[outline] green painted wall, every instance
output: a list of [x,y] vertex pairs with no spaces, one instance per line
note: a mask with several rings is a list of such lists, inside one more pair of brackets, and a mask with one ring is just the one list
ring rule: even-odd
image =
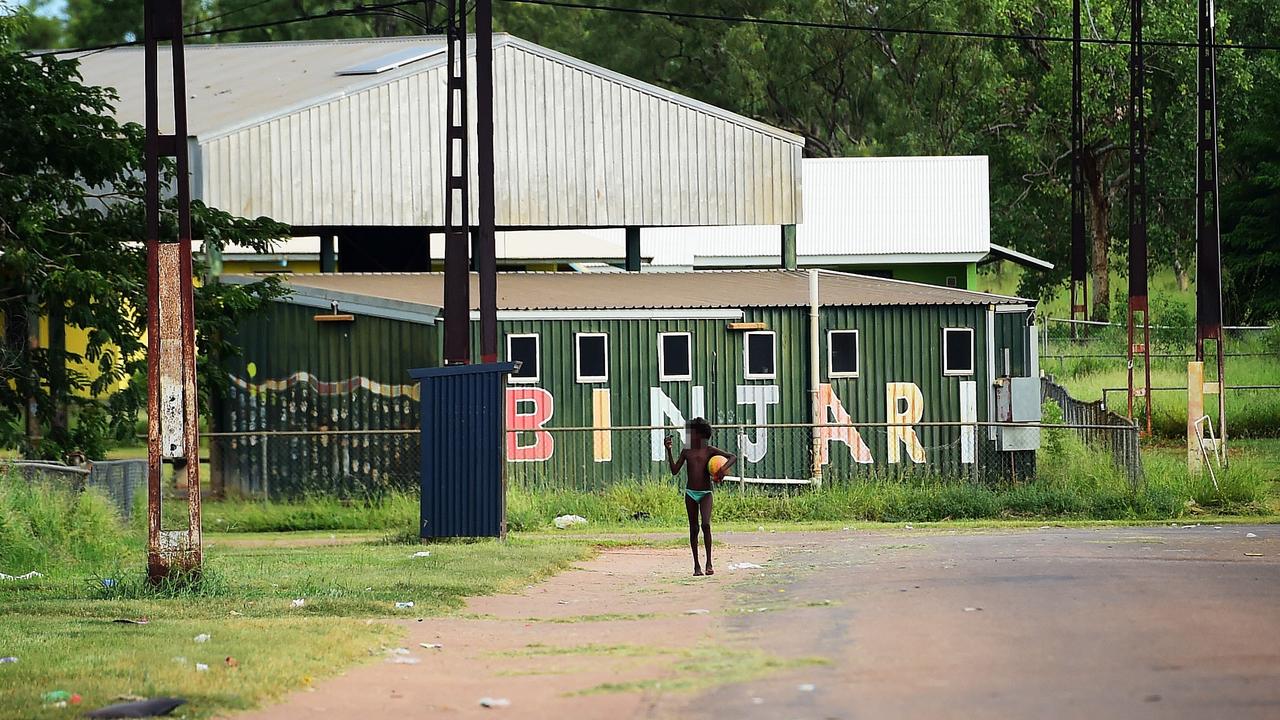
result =
[[[553,405],[546,428],[593,427],[593,390],[609,390],[609,427],[648,426],[654,421],[652,389],[658,388],[687,419],[695,413],[693,398],[700,386],[704,401],[702,413],[715,425],[810,422],[808,308],[747,309],[741,322],[761,323],[776,334],[777,362],[774,380],[744,379],[744,331],[728,330],[726,319],[560,319],[500,321],[500,357],[506,359],[506,335],[520,333],[539,334],[541,378],[534,384],[510,384],[513,391]],[[279,303],[263,318],[249,321],[236,339],[246,350],[232,372],[240,380],[224,401],[218,430],[413,427],[417,423],[416,389],[407,388],[407,369],[438,364],[442,328],[360,316],[352,323],[316,323],[316,310]],[[834,307],[821,309],[819,347],[821,375],[854,423],[887,421],[886,383],[913,383],[922,391],[922,421],[959,421],[961,382],[975,381],[978,419],[987,419],[987,306]],[[598,439],[592,432],[552,433],[553,448],[545,461],[511,463],[512,480],[595,488],[620,479],[667,476],[664,465],[651,459],[655,440],[648,431],[612,430],[607,444],[612,459],[597,461]],[[809,430],[774,428],[767,432],[767,450],[758,462],[743,464],[744,475],[759,477],[808,478],[812,464]],[[583,383],[575,380],[575,333],[604,332],[609,338],[609,382]],[[916,428],[929,472],[960,472],[960,428]],[[691,333],[694,377],[691,381],[660,381],[658,336],[665,331]],[[965,327],[974,329],[974,374],[953,378],[943,374],[942,328]],[[996,357],[1002,359],[1001,347],[1010,346],[1015,375],[1029,371],[1024,312],[996,314]],[[828,330],[859,330],[859,377],[828,377]],[[344,472],[351,475],[350,463],[334,472],[335,458],[293,448],[285,451],[291,474],[317,463],[326,466],[316,483],[340,483]],[[832,442],[825,477],[840,480],[870,471],[867,465],[854,462],[845,444]],[[859,430],[878,472],[887,467],[889,433],[884,427]],[[374,450],[402,462],[406,452],[418,450],[415,442],[380,440],[358,460],[380,468]],[[756,405],[738,403],[739,386],[747,393],[775,385],[778,403],[768,406],[767,418],[756,418]],[[346,389],[298,380],[299,370],[326,384],[362,377],[380,384]],[[238,480],[249,489],[286,483],[284,476]],[[727,449],[738,449],[734,430],[721,429],[713,442]],[[537,445],[539,435],[524,431],[516,441],[519,446]],[[479,357],[478,322],[472,322],[473,355]],[[921,469],[910,462],[904,448],[898,468]],[[745,430],[749,443],[763,440],[756,429]],[[520,412],[535,406],[522,401]]]

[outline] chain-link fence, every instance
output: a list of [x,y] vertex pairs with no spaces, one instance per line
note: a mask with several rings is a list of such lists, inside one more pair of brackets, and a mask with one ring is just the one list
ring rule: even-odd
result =
[[143,507],[141,503],[147,492],[147,462],[144,458],[112,461],[96,461],[77,466],[48,462],[22,461],[0,461],[0,471],[14,472],[29,481],[53,483],[70,491],[79,492],[92,488],[102,493],[112,504],[124,519],[129,520],[138,508]]
[[345,498],[376,498],[391,492],[418,490],[420,474],[420,435],[417,429],[393,429],[389,430],[275,431],[206,433],[209,450],[211,487],[232,497],[255,497],[277,499],[291,499],[314,495],[327,495]]
[[[815,425],[789,424],[719,426],[713,429],[712,444],[740,458],[728,478],[745,487],[781,487],[891,479],[935,479],[976,482],[1026,481],[1037,477],[1037,451],[1045,431],[1073,431],[1094,450],[1108,452],[1134,483],[1142,476],[1135,428],[1099,414],[1084,414],[1069,397],[1063,409],[1070,414],[1066,423],[917,422],[913,424],[875,423]],[[362,431],[219,433],[208,435],[211,481],[232,496],[286,499],[317,495],[357,498],[378,497],[390,492],[415,492],[420,483],[420,442],[417,430]],[[684,445],[683,428],[670,426],[551,428],[509,431],[506,435],[507,483],[531,489],[597,491],[619,482],[671,479],[663,441],[670,436],[676,457]]]

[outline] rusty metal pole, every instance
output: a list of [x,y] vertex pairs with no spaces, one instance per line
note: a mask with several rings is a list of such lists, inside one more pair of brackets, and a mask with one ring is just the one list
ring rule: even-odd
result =
[[[1087,319],[1087,272],[1085,226],[1085,195],[1083,171],[1084,131],[1082,89],[1082,33],[1080,0],[1073,0],[1072,87],[1071,114],[1071,182],[1070,186],[1071,204],[1070,297],[1070,316],[1072,320]],[[1077,332],[1078,324],[1072,324],[1073,337]]]
[[1225,427],[1224,360],[1221,285],[1216,94],[1216,50],[1214,46],[1215,24],[1213,0],[1199,0],[1197,83],[1196,225],[1197,250],[1196,281],[1197,304],[1196,361],[1205,361],[1205,341],[1213,341],[1216,349],[1216,381],[1205,384],[1205,391],[1217,394],[1217,442],[1225,448],[1227,431]]
[[[148,575],[153,583],[176,572],[198,570],[201,564],[200,496],[197,404],[191,246],[191,230],[181,0],[147,0],[144,10],[144,46],[146,113],[144,156],[144,192],[148,279]],[[162,465],[171,462],[177,475],[185,480],[188,498],[188,526],[185,531],[165,532],[162,526]],[[160,241],[160,160],[162,156],[176,158],[177,238]],[[170,40],[172,70],[174,133],[166,136],[159,133],[158,41]]]
[[[1150,329],[1148,283],[1147,202],[1145,100],[1145,51],[1143,45],[1143,0],[1131,0],[1130,91],[1130,149],[1129,156],[1130,174],[1128,200],[1129,248],[1128,363],[1128,417],[1134,420],[1135,404],[1139,400],[1144,404],[1145,432],[1149,437],[1152,429],[1151,406]],[[1143,384],[1140,388],[1135,384],[1136,355],[1141,355]],[[1140,318],[1141,340],[1138,335]]]
[[475,0],[475,23],[477,107],[478,217],[478,231],[475,240],[475,254],[477,259],[480,323],[481,361],[485,363],[497,362],[498,335],[496,318],[497,310],[496,294],[497,272],[495,238],[494,158],[492,44],[492,0]]

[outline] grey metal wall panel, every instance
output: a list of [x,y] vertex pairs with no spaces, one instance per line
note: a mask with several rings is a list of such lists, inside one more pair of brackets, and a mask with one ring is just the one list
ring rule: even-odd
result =
[[[693,104],[685,104],[527,44],[510,42],[495,49],[495,202],[499,226],[584,226],[789,224],[798,221],[800,140]],[[247,216],[267,216],[295,225],[439,226],[443,224],[444,68],[436,66],[225,134],[200,140],[201,170],[206,203]],[[477,158],[472,151],[470,166],[474,176]]]

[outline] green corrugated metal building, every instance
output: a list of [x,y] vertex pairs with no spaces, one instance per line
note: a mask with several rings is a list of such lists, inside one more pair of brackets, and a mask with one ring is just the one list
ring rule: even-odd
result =
[[[997,395],[1005,387],[1030,388],[1001,378],[1037,377],[1033,303],[1022,299],[817,270],[817,339],[812,343],[809,271],[761,270],[669,273],[505,274],[498,276],[499,332],[502,357],[524,363],[508,384],[508,435],[507,453],[514,479],[590,488],[620,479],[662,475],[662,431],[626,428],[674,424],[700,414],[721,427],[714,442],[741,454],[741,475],[758,480],[805,481],[816,475],[835,481],[877,469],[916,470],[968,475],[976,459],[1011,450],[1012,467],[1025,467],[1039,438],[1034,431],[931,425],[927,423],[998,420]],[[291,295],[242,327],[236,341],[244,350],[216,416],[218,431],[305,430],[378,430],[416,427],[416,388],[409,384],[407,369],[435,365],[440,357],[442,277],[438,274],[322,274],[289,276]],[[227,485],[252,493],[289,494],[303,475],[312,491],[414,484],[412,479],[391,477],[418,445],[412,437],[367,435],[335,438],[321,450],[314,438],[274,439],[278,470],[262,474],[256,461],[225,462]],[[816,416],[822,423],[863,425],[854,432],[838,427],[813,429],[777,426],[812,424]],[[1036,398],[1017,397],[1013,407],[1040,406]],[[817,387],[810,372],[816,352]]]

